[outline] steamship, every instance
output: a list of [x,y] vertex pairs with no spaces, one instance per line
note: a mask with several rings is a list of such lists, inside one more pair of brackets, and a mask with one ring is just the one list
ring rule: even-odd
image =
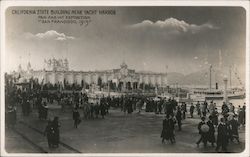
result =
[[[209,88],[196,88],[191,90],[190,93],[190,98],[197,101],[212,100],[221,100],[225,97],[227,97],[229,99],[241,99],[245,98],[245,92],[244,87],[240,88],[227,88],[227,80],[228,79],[224,78],[224,84],[225,82],[224,89],[225,90],[218,89],[218,85],[216,82],[216,87],[215,89],[211,88],[211,76],[212,66],[210,66],[210,77]],[[230,70],[230,81],[231,79],[231,68]],[[241,80],[239,80],[241,85],[242,85]]]
[[[223,90],[213,89],[212,90],[206,89],[196,89],[191,92],[190,97],[191,99],[199,101],[210,100],[214,100],[216,99],[221,100],[223,99],[225,94]],[[227,97],[230,99],[241,99],[245,98],[245,93],[243,89],[235,88],[233,89],[227,90]]]

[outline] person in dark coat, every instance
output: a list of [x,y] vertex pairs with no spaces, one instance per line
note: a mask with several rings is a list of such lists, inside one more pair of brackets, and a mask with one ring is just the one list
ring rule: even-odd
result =
[[95,118],[99,118],[98,117],[100,111],[99,106],[99,104],[95,104],[94,107]]
[[201,122],[199,122],[198,126],[198,130],[200,135],[200,139],[196,142],[198,148],[201,141],[202,142],[203,142],[205,148],[207,144],[207,140],[208,132],[202,130],[202,126],[205,125],[207,125],[205,121],[205,119],[207,118],[203,117],[201,118]]
[[221,118],[220,121],[219,125],[218,126],[217,142],[217,146],[215,150],[218,152],[221,147],[222,149],[222,151],[225,152],[227,151],[228,137],[228,132],[227,127],[225,122],[225,118]]
[[94,118],[94,114],[95,108],[93,103],[91,103],[90,106],[90,117],[93,119]]
[[228,114],[229,110],[229,109],[226,103],[224,101],[223,104],[221,108],[222,110],[222,115],[225,116]]
[[182,123],[181,124],[182,116],[181,109],[178,105],[177,109],[176,118],[178,126],[179,131],[183,130],[182,129],[181,127]]
[[75,107],[73,111],[73,117],[74,123],[74,127],[77,128],[80,120],[80,115],[76,107]]
[[8,109],[6,116],[6,126],[9,127],[13,127],[16,123],[16,108],[11,105],[10,106],[9,104]]
[[242,108],[243,114],[243,126],[245,126],[246,116],[246,105],[245,102]]
[[197,115],[201,117],[201,112],[199,100],[196,105]]
[[48,111],[48,107],[46,103],[47,102],[44,102],[41,109],[41,115],[42,113],[41,118],[41,119],[46,120],[47,119]]
[[182,119],[186,119],[186,115],[187,109],[185,101],[184,103],[182,103],[181,107],[182,115]]
[[241,125],[243,125],[243,115],[244,117],[243,113],[243,109],[241,108],[240,108],[238,114],[238,123]]
[[101,102],[100,107],[101,115],[104,120],[104,117],[106,113],[106,107],[105,102]]
[[205,118],[206,117],[208,104],[207,103],[205,100],[204,103],[202,105],[202,114]]
[[232,142],[235,138],[239,144],[240,143],[239,139],[239,135],[238,130],[239,124],[237,120],[237,116],[235,115],[233,119],[229,121],[230,128],[231,130],[231,140]]
[[131,114],[133,111],[132,101],[131,98],[128,98],[127,103],[126,105],[128,110],[127,111],[128,114]]
[[44,132],[44,136],[47,136],[47,139],[49,148],[52,148],[53,146],[53,141],[55,137],[55,131],[53,127],[52,122],[53,121],[49,120],[45,130]]
[[195,107],[194,107],[193,103],[191,103],[190,110],[190,114],[191,118],[193,118],[193,114],[194,110]]
[[211,114],[212,118],[212,120],[213,124],[217,126],[218,124],[218,116],[219,114],[216,107],[215,110],[213,110]]
[[210,114],[209,119],[207,123],[208,127],[209,125],[208,138],[207,136],[208,143],[209,141],[212,145],[212,147],[214,147],[215,139],[215,130],[214,125],[212,121],[212,117]]
[[172,114],[169,115],[169,119],[170,133],[170,139],[171,143],[175,143],[175,133],[174,135],[175,124],[176,122],[173,116],[172,115]]
[[169,117],[171,116],[167,115],[165,119],[163,121],[163,127],[161,135],[162,141],[162,143],[165,143],[165,140],[170,140],[172,144],[173,143],[175,142],[174,134],[173,130],[174,132],[174,122],[172,118]]
[[24,99],[23,106],[22,105],[24,116],[29,116],[31,109],[29,100]]
[[52,127],[54,128],[55,134],[54,138],[53,139],[52,143],[54,147],[59,147],[60,133],[59,126],[60,128],[59,117],[54,117],[54,119],[52,123]]

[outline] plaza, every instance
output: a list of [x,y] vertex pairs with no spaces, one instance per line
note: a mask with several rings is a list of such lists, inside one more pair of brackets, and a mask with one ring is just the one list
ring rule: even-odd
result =
[[[59,120],[61,124],[60,131],[60,146],[56,149],[49,149],[48,146],[46,137],[42,134],[47,124],[47,121],[42,121],[38,119],[38,116],[35,109],[29,117],[23,117],[21,113],[17,113],[18,121],[15,128],[18,132],[7,129],[6,132],[5,148],[8,153],[46,153],[44,152],[53,153],[202,153],[215,153],[215,147],[211,147],[209,143],[205,149],[202,144],[198,149],[195,143],[199,138],[197,127],[200,120],[200,118],[195,114],[194,118],[186,118],[183,122],[182,131],[175,130],[176,143],[172,145],[169,141],[162,145],[160,135],[162,128],[162,121],[164,118],[164,114],[156,114],[142,111],[139,115],[136,110],[130,115],[126,115],[118,109],[111,109],[109,114],[103,119],[100,117],[97,119],[83,120],[76,130],[73,126],[72,113],[70,109],[63,113],[58,106],[54,105],[49,108],[49,117],[59,116]],[[245,141],[245,128],[241,127],[239,130],[241,144],[229,143],[228,148],[229,152],[238,153],[244,151]],[[80,109],[79,111],[82,118],[82,112]]]

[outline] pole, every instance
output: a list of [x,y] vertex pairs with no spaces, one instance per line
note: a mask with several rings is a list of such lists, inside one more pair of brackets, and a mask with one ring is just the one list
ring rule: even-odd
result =
[[110,83],[112,82],[108,81],[108,96],[110,96]]
[[211,82],[212,84],[211,77],[212,65],[210,65],[209,72],[209,91],[211,91]]
[[232,84],[231,75],[231,67],[230,65],[229,74],[229,80],[230,90],[232,88]]
[[227,78],[224,78],[223,82],[224,80],[224,101],[227,105],[228,104],[228,100],[227,89],[227,80],[228,82]]

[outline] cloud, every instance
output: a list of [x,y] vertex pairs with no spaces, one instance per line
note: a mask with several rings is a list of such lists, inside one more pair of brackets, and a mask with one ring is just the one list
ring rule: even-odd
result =
[[163,21],[159,20],[155,22],[153,22],[149,20],[145,20],[140,23],[134,24],[127,27],[134,30],[135,30],[158,31],[163,32],[169,34],[175,34],[190,33],[194,34],[198,33],[202,31],[209,30],[217,29],[219,28],[209,23],[205,23],[200,25],[192,24],[190,24],[182,20],[180,20],[173,18],[169,18]]
[[58,33],[58,32],[54,30],[50,30],[43,33],[41,33],[33,34],[28,32],[24,34],[25,38],[28,39],[46,40],[55,40],[60,41],[73,40],[76,38],[72,36],[68,36],[63,33]]

